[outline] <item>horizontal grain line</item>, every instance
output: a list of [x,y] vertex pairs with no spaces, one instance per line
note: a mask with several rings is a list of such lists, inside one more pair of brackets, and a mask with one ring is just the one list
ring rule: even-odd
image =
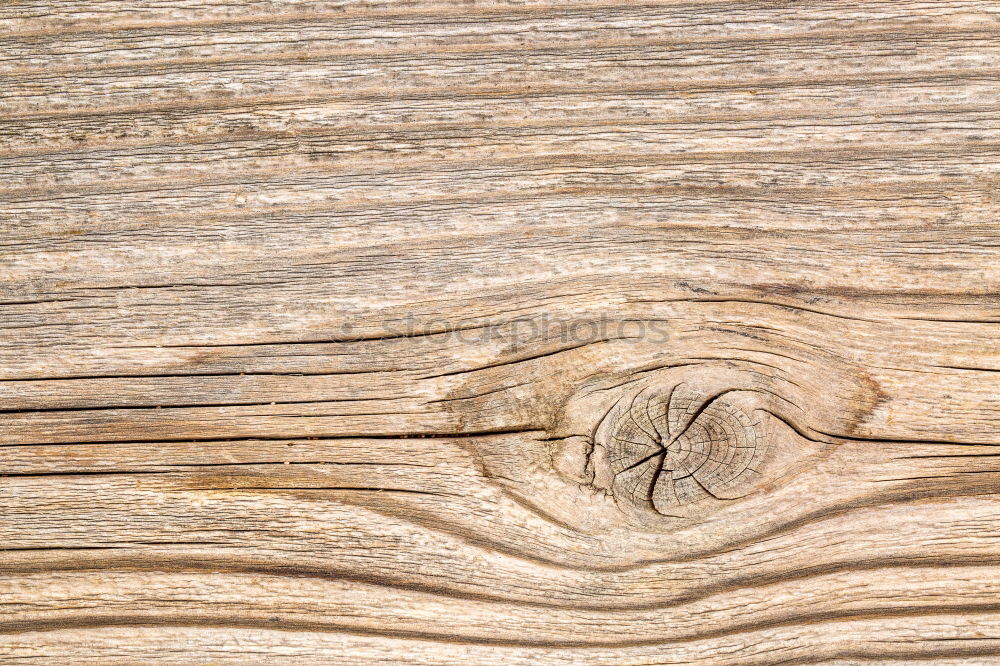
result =
[[[648,559],[622,565],[570,564],[564,561],[519,550],[493,538],[487,538],[440,525],[432,525],[398,516],[394,518],[412,523],[423,529],[436,534],[443,534],[480,549],[504,555],[520,561],[561,570],[572,570],[596,573],[630,573],[656,566],[692,562],[718,555],[729,554],[783,534],[790,534],[804,526],[847,515],[855,511],[877,507],[915,504],[923,500],[940,501],[962,496],[983,494],[975,487],[963,482],[955,486],[928,488],[923,486],[895,488],[870,496],[853,499],[807,513],[770,528],[754,537],[737,540],[714,549],[697,551],[684,556],[664,559]],[[141,440],[129,442],[90,442],[4,445],[0,448],[36,446],[62,446],[102,444],[158,443],[207,441],[189,438],[181,440]],[[372,436],[362,437],[314,437],[317,441],[330,440],[404,439],[400,437]],[[206,440],[215,442],[276,440],[286,442],[295,438],[277,438],[257,437],[231,440]],[[526,434],[524,433],[545,434],[542,430],[495,433],[490,435]],[[454,438],[463,439],[481,435],[459,435]],[[527,511],[532,511],[533,506],[521,504]],[[547,521],[545,513],[539,513],[538,517]],[[411,438],[434,438],[427,436],[411,436]]]
[[434,469],[439,467],[435,464],[426,464],[406,462],[377,460],[355,461],[315,460],[306,461],[272,460],[262,461],[228,462],[216,463],[196,463],[188,462],[166,463],[162,465],[174,468],[170,471],[183,472],[187,467],[200,468],[234,467],[251,466],[276,466],[293,465],[326,466],[401,467],[411,467],[429,469]]
[[[537,608],[591,611],[665,611],[730,592],[754,590],[838,574],[849,574],[896,569],[916,570],[973,567],[994,567],[1000,564],[1000,554],[989,557],[970,555],[909,559],[902,557],[887,557],[876,560],[865,558],[766,573],[755,572],[729,579],[705,583],[685,593],[650,602],[626,602],[612,596],[599,602],[583,602],[575,597],[556,602],[546,593],[535,599],[520,598],[489,592],[471,592],[440,585],[395,581],[384,575],[371,572],[360,574],[355,570],[239,559],[223,554],[206,558],[200,555],[166,556],[157,554],[152,556],[110,555],[99,561],[89,557],[70,561],[65,560],[26,565],[0,564],[0,571],[9,575],[83,571],[112,572],[120,570],[177,573],[211,573],[266,575],[292,579],[306,578],[324,581],[343,581],[392,590],[417,593],[436,597]],[[117,551],[133,547],[129,545],[109,546],[0,548],[0,552],[90,551],[99,549]],[[181,542],[187,545],[234,545],[226,542],[207,541],[203,542]],[[142,546],[176,546],[178,542],[141,542]],[[580,592],[583,598],[593,596],[588,592]]]
[[[304,491],[378,493],[391,494],[442,497],[463,497],[456,493],[447,493],[412,489],[340,486],[265,486],[243,485],[223,483],[218,483],[210,486],[180,485],[169,489],[183,492],[192,491],[260,491],[269,492],[292,491],[299,492]],[[162,491],[167,489],[158,488]]]
[[[497,205],[521,205],[527,202],[544,202],[572,197],[580,201],[563,202],[560,206],[572,211],[583,204],[593,205],[591,199],[599,199],[603,205],[615,206],[617,199],[640,192],[652,196],[658,188],[601,188],[602,193],[590,194],[589,190],[598,188],[563,187],[527,192],[484,192],[482,196],[474,198],[448,195],[413,198],[406,202],[385,201],[376,206],[357,201],[277,206],[265,209],[208,211],[197,218],[211,223],[236,223],[247,218],[264,223],[275,220],[286,223],[293,219],[298,224],[307,224],[311,218],[349,217],[355,214],[370,214],[374,211],[398,214],[463,207],[476,210]],[[756,227],[709,226],[708,231],[745,233],[757,231],[774,235],[781,234],[814,235],[823,231],[815,228],[795,229],[760,229]],[[134,220],[144,225],[130,230],[144,235],[153,224],[158,228],[172,221],[190,220],[190,216],[182,213],[136,216]],[[705,232],[705,225],[688,222],[632,226],[637,229],[654,228],[660,231]],[[825,233],[861,235],[886,232],[883,226],[852,224],[849,230],[837,228]],[[19,240],[2,243],[6,248],[33,247],[26,239],[36,239],[40,233],[36,232]],[[978,222],[961,227],[963,231],[980,231],[991,234],[994,226]],[[890,292],[852,288],[849,293],[866,297]],[[468,234],[441,233],[425,236],[432,239],[465,238]],[[908,293],[939,297],[940,290],[910,289]],[[846,293],[844,288],[818,290],[822,293],[841,295]],[[669,202],[652,199],[643,202],[648,205],[669,205]],[[110,236],[105,233],[96,233],[97,240]],[[125,231],[118,231],[114,237],[118,240]],[[969,305],[969,303],[945,303],[945,305]],[[979,295],[987,295],[990,290],[980,290]],[[926,225],[913,227],[925,232]],[[118,289],[127,289],[130,285],[118,285]],[[49,239],[45,242],[50,245],[58,239]],[[80,243],[74,236],[73,247]],[[618,202],[627,208],[627,202]],[[808,293],[818,293],[814,288]]]
[[[589,198],[613,199],[633,196],[637,193],[650,197],[661,193],[661,187],[565,187],[523,192],[504,191],[485,192],[477,197],[442,195],[414,197],[405,202],[389,200],[375,203],[356,201],[306,204],[208,210],[199,215],[198,219],[208,222],[235,223],[248,219],[265,221],[285,218],[363,215],[372,215],[373,211],[403,213],[461,207],[477,209],[487,206],[518,205],[528,202],[546,202],[572,197],[587,203]],[[174,221],[191,221],[191,215],[184,213],[165,213],[154,215],[137,215],[132,219],[143,226],[131,230],[144,234],[150,226],[159,226]],[[694,231],[704,230],[706,226],[690,223],[655,225],[658,230]],[[14,242],[6,241],[3,246],[9,248],[29,246],[25,239],[37,240],[38,234],[33,233]],[[928,188],[907,187],[906,192],[938,194],[941,188],[936,184]],[[883,227],[855,225],[851,227],[858,232],[885,232]],[[426,236],[437,239],[462,238],[465,234],[442,234]],[[979,229],[992,232],[993,226],[980,224],[962,229]],[[646,205],[668,205],[672,202],[646,199]],[[806,229],[803,233],[820,233],[815,229]],[[109,236],[105,233],[95,233],[98,238]],[[741,232],[754,227],[736,227]],[[855,199],[859,195],[858,188],[854,188]],[[126,230],[114,234],[118,239]],[[74,238],[72,242],[76,246],[80,241]],[[696,195],[704,192],[692,189]],[[721,227],[709,227],[713,232]],[[866,295],[873,293],[889,293],[867,291]],[[573,210],[572,204],[563,204]],[[50,246],[55,239],[46,241]],[[890,188],[882,188],[888,193]],[[925,225],[916,228],[923,230]],[[877,200],[884,202],[884,197]]]
[[5,479],[28,479],[64,477],[62,478],[85,477],[126,476],[134,476],[138,477],[171,474],[176,474],[176,471],[168,470],[75,470],[44,472],[9,472],[0,470],[0,484]]
[[926,637],[921,640],[928,641],[945,642],[956,641],[996,641],[1000,640],[1000,636],[963,636],[961,637]]
[[129,404],[125,403],[94,406],[64,407],[53,407],[0,409],[0,414],[11,416],[50,413],[83,412],[124,411],[130,412],[137,411],[159,411],[167,415],[171,409],[201,409],[233,407],[260,407],[290,405],[330,405],[338,403],[376,402],[414,399],[418,396],[399,396],[395,397],[326,399],[322,400],[286,400],[242,402],[208,403],[191,403],[171,404],[166,402],[156,405]]
[[285,631],[320,632],[464,645],[484,645],[500,647],[531,647],[557,649],[628,648],[665,646],[733,636],[770,629],[796,627],[820,624],[832,624],[863,619],[890,619],[955,615],[967,616],[1000,611],[1000,603],[965,604],[916,605],[905,608],[891,606],[849,610],[803,613],[798,615],[739,623],[726,627],[683,634],[671,637],[627,640],[540,640],[524,638],[500,638],[495,635],[467,636],[433,631],[399,630],[331,622],[283,620],[276,623],[266,618],[255,619],[242,616],[227,618],[176,614],[171,616],[91,614],[47,620],[13,620],[0,629],[0,635],[14,635],[31,632],[122,626],[163,627],[265,628]]
[[36,305],[55,303],[72,302],[76,299],[56,298],[44,299],[0,302],[0,307],[11,306]]
[[[163,29],[171,33],[182,30],[246,25],[253,28],[270,25],[282,25],[296,23],[310,23],[327,24],[332,20],[346,22],[375,18],[388,21],[433,18],[437,24],[445,24],[450,21],[461,24],[485,17],[501,21],[542,17],[566,19],[589,18],[591,13],[626,17],[680,7],[687,9],[691,7],[689,0],[662,0],[658,2],[647,0],[631,3],[625,10],[619,0],[600,2],[584,0],[578,3],[568,4],[540,3],[529,5],[506,4],[501,6],[477,5],[462,6],[459,12],[453,6],[433,7],[409,7],[401,6],[378,10],[356,8],[333,12],[328,11],[284,12],[271,14],[265,20],[259,14],[242,16],[225,16],[216,18],[133,21],[122,20],[118,22],[94,19],[82,19],[54,28],[20,29],[15,33],[18,38],[88,34],[101,35],[119,32]],[[700,4],[696,13],[682,15],[703,18],[705,9],[719,8],[731,11],[733,3],[707,1]],[[908,23],[881,27],[885,33],[911,29]],[[898,20],[896,16],[875,18],[878,22]],[[597,26],[601,24],[600,19],[592,19]],[[688,26],[679,25],[678,30]]]
[[1000,453],[990,453],[985,452],[981,453],[957,454],[930,454],[922,455],[902,456],[894,457],[893,460],[935,459],[964,459],[987,458],[995,458],[1000,457]]
[[226,444],[231,443],[264,441],[285,442],[303,442],[389,440],[454,439],[459,439],[527,434],[544,432],[536,428],[504,429],[497,429],[456,432],[421,433],[405,432],[394,434],[375,433],[371,434],[350,434],[331,436],[285,436],[223,437],[202,438],[196,437],[113,440],[81,440],[66,442],[36,442],[12,444],[0,444],[0,448],[17,448],[41,446],[72,446],[87,445],[127,446],[131,444],[212,443]]
[[957,29],[877,30],[851,29],[836,31],[804,31],[800,33],[778,33],[767,35],[748,33],[735,36],[719,36],[699,38],[645,38],[593,39],[553,43],[510,44],[499,42],[476,42],[429,46],[425,44],[405,47],[378,45],[365,48],[331,49],[307,49],[246,55],[235,54],[218,56],[163,58],[115,62],[99,62],[58,67],[30,66],[0,71],[0,80],[30,77],[42,78],[79,73],[120,72],[142,77],[153,72],[161,74],[193,66],[200,68],[226,64],[264,66],[285,63],[314,63],[329,59],[395,59],[408,56],[427,56],[432,51],[434,59],[455,55],[568,55],[596,50],[611,51],[633,51],[662,47],[717,47],[720,52],[731,46],[747,44],[787,44],[799,42],[810,48],[826,40],[840,44],[886,44],[897,46],[900,40],[911,39],[933,43],[955,41],[949,38],[961,37],[964,42],[984,41],[989,45],[1000,36],[1000,30]]
[[[699,361],[708,361],[713,362],[720,361],[728,363],[742,363],[755,366],[757,365],[771,368],[782,374],[786,374],[787,370],[783,367],[744,357],[724,355],[726,356],[699,356],[685,357],[692,360]],[[761,349],[744,348],[736,347],[727,347],[727,350],[747,352],[751,354],[775,356],[789,360],[796,363],[803,363],[802,359],[787,355]],[[782,376],[775,376],[774,379],[781,380],[799,387],[803,388],[800,384]],[[787,401],[787,399],[780,398]]]
[[[130,285],[124,288],[137,290],[144,289],[180,289],[192,287],[196,288],[203,287],[234,287],[239,288],[248,286],[246,282],[171,282],[171,283],[159,285]],[[118,289],[123,287],[93,286],[82,285],[75,288],[86,291],[102,291],[112,289]],[[285,284],[279,281],[271,281],[269,282],[259,282],[258,285],[264,285],[277,286]]]
[[[134,349],[184,348],[237,348],[261,346],[279,347],[304,345],[309,346],[346,344],[443,335],[454,332],[502,328],[522,320],[515,318],[447,329],[420,331],[398,335],[361,337],[231,343],[197,343],[154,345],[133,345],[116,347]],[[231,378],[260,376],[313,377],[392,373],[412,373],[417,369],[392,369],[325,372],[284,371],[264,372],[216,372],[173,374],[147,374],[78,375],[30,377],[0,378],[0,385],[7,383],[117,379],[148,379]],[[792,304],[759,299],[713,298],[691,297],[693,298],[629,299],[633,303],[654,303],[666,305],[680,303],[733,303],[752,304],[820,315],[835,318],[876,323],[890,323],[900,317],[890,315],[882,319],[866,319]],[[647,317],[627,320],[649,322],[666,320]],[[116,288],[131,289],[132,285],[124,285]],[[470,372],[470,370],[462,370],[452,374]],[[830,433],[822,433],[832,437],[841,437]],[[13,409],[4,411],[16,412],[25,410]],[[133,405],[124,405],[120,408],[129,408]],[[267,404],[262,402],[249,404]],[[445,375],[435,375],[429,378]]]
[[[187,476],[197,474],[196,470],[209,469],[251,467],[272,467],[280,469],[293,466],[317,467],[325,471],[339,467],[410,467],[428,469],[435,469],[437,465],[376,460],[363,462],[353,461],[318,460],[301,461],[291,460],[267,460],[259,461],[205,463],[182,462],[168,463],[127,463],[123,465],[124,469],[97,470],[91,469],[66,469],[57,471],[35,472],[21,472],[0,470],[0,479],[7,478],[72,477],[76,476],[127,475],[141,476],[170,474],[180,476]],[[257,478],[242,476],[235,479]],[[221,488],[231,488],[228,484]]]
[[974,445],[979,446],[1000,446],[1000,440],[996,441],[957,441],[939,440],[915,438],[886,438],[870,436],[850,435],[825,432],[811,427],[810,430],[819,434],[836,439],[860,442],[903,444],[927,444],[949,446],[957,445],[962,446]]
[[[247,149],[242,153],[221,159],[239,160],[257,156],[307,155],[337,157],[339,164],[352,163],[371,164],[373,156],[357,157],[350,153],[332,151],[329,144],[316,148],[298,143],[302,139],[346,139],[348,143],[375,143],[388,137],[407,136],[414,142],[464,138],[494,141],[508,134],[524,139],[570,137],[582,141],[607,129],[623,135],[650,130],[666,130],[670,133],[715,126],[723,123],[749,124],[779,121],[839,121],[841,126],[863,128],[873,125],[872,112],[834,113],[826,109],[822,112],[768,112],[688,115],[634,118],[629,116],[585,119],[520,119],[515,123],[489,123],[481,121],[386,124],[373,123],[296,129],[253,130],[184,136],[152,141],[120,141],[113,144],[84,146],[68,145],[38,149],[7,150],[2,158],[5,163],[27,157],[55,157],[72,168],[76,155],[94,159],[94,152],[143,157],[167,156],[181,147],[223,149],[270,140],[287,140],[288,146],[276,149],[270,148],[257,152]],[[889,155],[959,155],[974,150],[986,154],[1000,146],[997,142],[952,140],[916,144],[854,143],[846,147],[839,144],[814,144],[807,148],[770,148],[752,147],[724,150],[693,150],[677,153],[632,150],[631,155],[668,157],[678,163],[729,161],[732,156],[773,157],[798,157],[797,162],[817,162],[819,157],[837,156],[878,157]],[[900,123],[915,127],[942,122],[941,116],[979,114],[996,119],[1000,114],[981,104],[939,106],[914,105],[908,109],[889,107],[881,109],[875,124]],[[492,145],[470,143],[455,150],[473,150]],[[816,123],[802,122],[802,129],[816,129]],[[935,118],[917,118],[913,116],[931,116]],[[545,133],[548,128],[559,131]],[[582,130],[570,135],[570,130]]]
[[1000,318],[996,319],[951,319],[927,317],[898,317],[901,319],[930,322],[949,323],[974,324],[981,324],[994,325],[1000,323]]
[[422,376],[421,379],[433,379],[466,374],[479,371],[523,363],[524,362],[536,360],[594,345],[606,343],[612,341],[631,339],[638,339],[640,338],[624,336],[625,337],[608,338],[589,341],[575,345],[533,355],[506,360],[488,364],[471,368],[430,375]]
[[[196,541],[174,540],[165,541],[143,540],[135,540],[117,545],[85,546],[30,546],[0,547],[0,552],[23,553],[32,552],[36,553],[72,551],[116,551],[127,550],[136,546],[192,546],[215,545],[229,545],[229,542],[213,540]],[[13,572],[18,570],[0,563],[0,572]],[[18,572],[24,573],[24,569]]]
[[425,404],[441,403],[457,401],[470,400],[507,391],[522,386],[530,385],[532,383],[526,381],[508,385],[504,385],[497,388],[468,395],[429,400]]
[[[320,95],[260,95],[237,98],[222,97],[205,100],[170,100],[156,103],[27,111],[0,115],[0,121],[25,120],[34,121],[47,118],[98,116],[103,117],[113,113],[130,116],[146,113],[193,110],[215,111],[224,109],[255,108],[293,104],[311,104],[336,101],[391,100],[481,99],[485,97],[504,97],[515,99],[560,96],[582,96],[693,91],[716,92],[722,90],[747,90],[747,80],[714,79],[677,82],[666,84],[599,85],[497,86],[472,86],[400,88],[376,87],[360,89],[347,93]],[[867,86],[875,84],[978,80],[993,82],[1000,74],[1000,68],[969,68],[948,70],[920,70],[901,74],[893,72],[873,72],[864,76],[827,74],[821,77],[776,77],[756,79],[752,82],[756,88],[786,88],[795,87],[816,88],[853,84]]]
[[960,478],[960,475],[972,475],[983,474],[1000,475],[1000,468],[993,470],[957,470],[943,474],[893,478],[882,478],[874,479],[874,482],[879,483],[906,481],[923,481],[937,479],[945,479]]
[[919,486],[903,486],[871,496],[856,498],[834,505],[811,511],[772,527],[752,538],[736,540],[713,551],[692,554],[671,560],[649,560],[645,562],[638,562],[630,566],[636,569],[642,568],[643,564],[652,564],[696,561],[705,555],[734,553],[759,541],[793,533],[802,527],[810,524],[844,516],[854,511],[879,507],[917,504],[926,500],[935,501],[948,500],[956,497],[971,496],[986,494],[964,482],[948,488],[949,492],[944,494],[942,487],[930,488]]
[[297,371],[262,371],[214,372],[174,374],[106,374],[24,377],[6,378],[0,377],[0,384],[9,383],[91,380],[148,379],[220,378],[225,377],[232,378],[262,376],[314,377],[337,376],[346,376],[368,374],[379,374],[398,371],[382,370],[358,370],[356,371],[321,372]]
[[[708,195],[739,203],[769,201],[806,196],[823,196],[823,205],[833,208],[848,201],[859,202],[895,203],[901,205],[929,204],[918,199],[922,194],[932,202],[946,202],[945,195],[951,193],[979,193],[996,185],[983,175],[966,178],[956,176],[931,182],[918,178],[902,181],[887,181],[862,184],[851,182],[839,184],[798,184],[778,185],[731,183],[712,185],[658,182],[629,185],[596,184],[592,185],[537,185],[532,189],[495,188],[457,196],[443,196],[437,199],[455,205],[475,206],[487,197],[499,202],[532,201],[565,197],[634,196],[669,196],[678,197]],[[281,186],[281,182],[262,179],[248,183],[235,176],[226,180],[193,179],[168,181],[127,188],[99,189],[91,185],[82,186],[90,191],[78,191],[59,197],[44,197],[45,188],[39,187],[18,190],[18,198],[5,199],[8,206],[18,205],[17,214],[23,218],[32,204],[58,202],[62,207],[48,206],[45,210],[57,210],[60,215],[83,201],[93,206],[93,197],[144,195],[168,197],[177,192],[189,192],[195,188],[204,188],[199,196],[205,197],[208,190],[225,190],[231,186]],[[401,208],[399,199],[352,199],[347,206],[339,206],[336,200],[312,209],[319,212],[343,210],[366,211]],[[289,210],[287,206],[273,206],[265,201],[251,206],[206,208],[206,215],[219,217],[238,210],[247,217],[264,216]],[[517,171],[556,169],[566,165],[514,164],[499,166],[511,168],[510,172],[491,175],[483,180],[488,184],[492,178],[501,181],[526,175]],[[669,166],[662,161],[650,160],[643,164],[623,162],[594,165],[592,169]],[[378,176],[382,173],[341,173],[345,180],[358,175]],[[946,323],[969,323],[965,320],[926,319]],[[306,184],[300,182],[291,184],[292,190],[306,190]],[[442,185],[455,188],[448,180],[449,173],[443,173]],[[146,216],[145,220],[181,217],[174,216]],[[438,234],[438,238],[454,238],[457,234]],[[553,178],[563,180],[565,174],[551,174]],[[1000,320],[980,320],[980,323],[996,323]],[[612,174],[600,174],[610,182]]]
[[883,319],[870,319],[834,313],[798,305],[762,300],[727,298],[721,297],[719,298],[693,298],[656,300],[652,299],[627,299],[631,303],[652,303],[667,304],[677,302],[706,303],[718,303],[725,304],[734,303],[756,305],[761,305],[802,312],[835,318],[854,321],[862,321],[872,323],[881,323],[895,319],[890,316]]
[[[337,338],[314,338],[302,340],[270,341],[235,343],[180,343],[149,345],[118,345],[111,347],[118,349],[151,349],[155,348],[176,349],[221,348],[237,348],[261,346],[279,346],[345,344],[363,342],[370,342],[427,337],[484,329],[495,325],[493,324],[478,324],[469,326],[460,326],[401,333],[391,333],[386,335],[356,336]],[[123,285],[122,289],[130,288]]]
[[[880,43],[908,38],[936,41],[950,37],[965,37],[968,41],[995,36],[999,31],[972,27],[940,25],[933,29],[913,24],[898,24],[891,27],[808,28],[792,32],[716,32],[666,38],[630,35],[609,38],[566,39],[562,35],[584,32],[626,33],[635,26],[606,25],[599,20],[577,22],[579,27],[567,30],[567,26],[537,28],[511,22],[504,16],[497,30],[490,33],[463,31],[462,28],[474,24],[465,17],[457,17],[453,23],[439,22],[437,27],[458,25],[453,32],[420,32],[425,23],[402,22],[398,29],[405,34],[395,36],[396,43],[410,41],[421,46],[390,46],[385,42],[348,48],[328,48],[318,52],[321,57],[328,53],[393,55],[426,54],[431,47],[434,53],[471,52],[507,52],[521,50],[547,52],[557,50],[573,51],[601,45],[612,46],[658,44],[669,46],[701,46],[801,42],[812,44],[824,40],[850,44],[873,42]],[[246,36],[245,41],[226,41],[224,47],[241,47],[253,44],[278,46],[300,41],[289,35],[286,29],[287,23],[316,23],[330,29],[326,37],[317,36],[315,41],[357,41],[358,25],[332,26],[320,16],[312,19],[287,22],[275,21],[254,21],[248,30],[239,30],[240,21],[219,21],[212,25],[193,25],[189,23],[171,27],[170,35],[178,35],[177,27],[188,40],[175,44],[156,43],[156,39],[164,36],[155,32],[155,27],[131,27],[128,32],[147,34],[129,35],[131,40],[142,39],[149,41],[132,47],[139,52],[155,48],[158,52],[215,46],[202,40],[210,34],[204,28],[233,26],[232,36]],[[30,31],[18,32],[12,41],[20,49],[18,53],[1,61],[5,65],[16,65],[17,61],[48,56],[55,58],[92,55],[85,45],[82,49],[56,52],[32,50],[41,41],[43,48],[48,45],[37,36],[59,35],[62,39],[70,35],[83,35],[94,40],[109,36],[115,41],[114,30],[74,30],[72,25],[63,29],[39,35]],[[172,62],[213,63],[215,58],[184,57],[123,61],[119,63],[95,63],[98,69],[131,64],[157,66]],[[47,72],[86,71],[84,66],[47,69],[38,67],[3,70],[3,74],[18,74],[25,71]],[[530,35],[529,40],[516,43],[483,40],[498,35]],[[272,51],[267,53],[280,58],[317,53],[309,48],[295,51]],[[251,39],[271,32],[272,39]],[[454,44],[440,44],[441,39],[452,39]],[[236,62],[236,56],[223,56]],[[672,26],[682,33],[683,26]]]
[[[1000,657],[1000,651],[964,646],[955,648],[942,648],[918,651],[896,649],[891,651],[882,647],[871,650],[856,648],[837,650],[823,655],[798,655],[789,658],[766,662],[767,666],[799,666],[809,664],[828,664],[836,660],[846,660],[850,666],[857,666],[862,662],[873,662],[884,665],[895,659],[897,663],[908,664],[912,662],[939,661],[945,659],[968,657]],[[925,637],[903,641],[882,641],[887,644],[912,643],[932,640]],[[968,640],[993,640],[985,637]]]
[[[654,167],[690,164],[690,159],[667,151],[643,153],[623,151],[611,154],[556,152],[526,157],[503,157],[486,161],[481,158],[463,156],[455,159],[412,159],[381,162],[369,159],[323,167],[317,164],[310,169],[309,178],[316,179],[319,175],[344,177],[391,175],[398,176],[408,173],[420,173],[422,177],[437,176],[445,181],[459,172],[483,172],[485,176],[502,179],[532,171],[571,168],[581,173],[602,169]],[[240,171],[224,176],[197,174],[193,177],[180,177],[121,180],[97,185],[98,181],[61,187],[59,195],[54,195],[51,186],[45,185],[0,189],[0,193],[8,205],[47,202],[72,202],[93,196],[151,194],[188,191],[192,188],[218,188],[236,185],[243,186],[281,185],[283,176],[299,176],[285,185],[303,187],[301,166]],[[860,186],[856,183],[830,184],[801,184],[774,186],[767,184],[730,184],[707,185],[683,183],[658,183],[654,188],[664,191],[771,192],[803,191],[828,192],[878,188],[885,191],[905,190],[907,183],[888,181]],[[957,175],[950,177],[940,176],[932,183],[939,189],[946,183],[969,185],[971,179]],[[1000,146],[989,144],[959,144],[957,148],[995,150]],[[918,178],[910,178],[918,188],[929,189],[930,185]],[[577,188],[585,191],[601,191],[602,185]],[[733,162],[731,153],[718,156],[725,162]],[[983,174],[977,179],[989,184],[988,175]],[[465,199],[476,200],[479,194],[469,194]],[[643,186],[627,188],[640,191]],[[901,154],[912,155],[912,149]],[[551,174],[560,177],[566,174]]]
[[[601,2],[583,0],[577,4],[547,4],[490,6],[486,5],[462,5],[460,13],[453,7],[425,7],[415,8],[395,7],[391,10],[347,10],[336,12],[284,12],[271,15],[263,21],[259,14],[237,17],[230,16],[206,19],[133,22],[111,22],[101,19],[79,19],[73,24],[33,30],[19,30],[15,33],[19,38],[69,34],[103,34],[117,32],[163,28],[173,32],[179,29],[246,25],[256,27],[262,25],[311,22],[325,23],[332,19],[344,21],[375,18],[388,20],[418,18],[450,19],[466,22],[475,17],[496,17],[500,19],[545,16],[562,18],[569,14],[583,14],[587,12],[612,10],[616,14],[624,14],[620,0]],[[689,0],[663,0],[656,2],[643,1],[628,5],[628,14],[690,5]],[[727,3],[706,1],[702,7],[732,7]]]

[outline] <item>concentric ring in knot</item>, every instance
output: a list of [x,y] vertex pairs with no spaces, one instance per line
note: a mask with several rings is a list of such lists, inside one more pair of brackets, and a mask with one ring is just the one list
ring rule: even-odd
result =
[[683,383],[666,389],[647,388],[618,403],[607,415],[598,430],[594,445],[594,463],[607,469],[595,469],[595,485],[607,487],[618,501],[627,501],[639,507],[645,506],[660,514],[671,515],[676,508],[712,498],[723,500],[742,496],[759,478],[764,445],[758,433],[759,423],[753,420],[734,398],[739,391],[727,390],[705,396]]

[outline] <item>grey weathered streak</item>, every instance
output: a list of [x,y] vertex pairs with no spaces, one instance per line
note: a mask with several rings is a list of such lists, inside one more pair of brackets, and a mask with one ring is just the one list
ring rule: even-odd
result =
[[835,664],[983,664],[1000,662],[1000,5],[989,1],[909,2],[513,2],[222,0],[13,0],[0,6],[0,663]]

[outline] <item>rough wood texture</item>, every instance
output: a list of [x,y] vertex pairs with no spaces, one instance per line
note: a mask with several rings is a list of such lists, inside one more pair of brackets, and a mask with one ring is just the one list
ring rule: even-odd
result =
[[857,664],[1000,663],[1000,24],[1000,5],[982,0],[937,2],[511,2],[222,0],[13,0],[0,7],[0,663]]

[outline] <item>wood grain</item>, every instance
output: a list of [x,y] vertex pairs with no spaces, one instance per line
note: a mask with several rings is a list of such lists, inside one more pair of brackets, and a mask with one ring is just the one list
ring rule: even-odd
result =
[[0,14],[0,663],[831,664],[1000,664],[1000,110],[1000,6],[985,1],[635,2],[248,1],[12,0]]

